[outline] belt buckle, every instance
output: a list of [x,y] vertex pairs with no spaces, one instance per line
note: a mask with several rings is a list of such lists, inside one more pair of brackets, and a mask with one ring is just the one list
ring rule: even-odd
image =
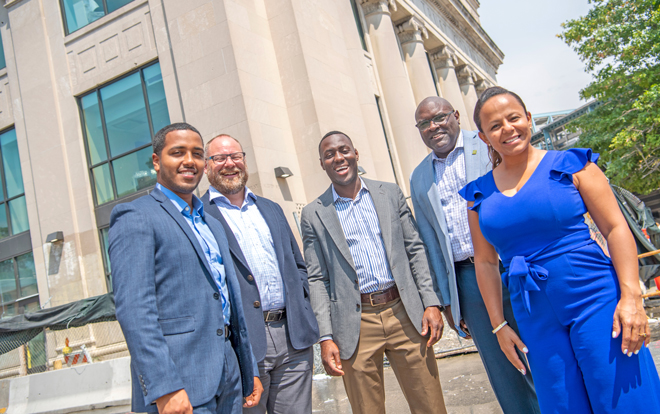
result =
[[369,294],[370,305],[373,307],[373,306],[377,306],[377,304],[374,304],[374,300],[373,297],[374,295],[378,295],[383,293],[383,291],[377,291]]
[[265,320],[265,322],[270,322],[277,321],[277,318],[279,315],[280,317],[283,312],[282,310],[274,310],[276,311],[268,310],[267,313]]
[[225,325],[225,329],[224,330],[225,334],[225,338],[228,340],[231,334],[230,326],[229,325]]
[[471,256],[468,258],[471,263],[474,264],[474,256]]

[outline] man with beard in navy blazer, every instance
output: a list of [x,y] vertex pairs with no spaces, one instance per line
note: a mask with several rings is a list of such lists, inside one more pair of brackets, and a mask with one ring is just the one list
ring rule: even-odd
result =
[[205,213],[202,203],[193,193],[202,177],[204,165],[203,141],[198,131],[187,123],[176,123],[163,128],[154,136],[152,157],[158,184],[150,194],[131,202],[120,204],[113,209],[109,234],[109,252],[112,269],[117,318],[122,328],[131,357],[132,393],[132,412],[146,412],[200,414],[222,413],[240,414],[243,406],[257,406],[262,389],[248,337],[238,282],[223,227],[216,220]]
[[240,284],[248,331],[264,388],[264,393],[258,406],[244,409],[245,414],[311,414],[311,391],[313,364],[312,346],[319,338],[318,326],[310,304],[306,266],[281,207],[270,200],[257,196],[246,187],[248,175],[244,151],[239,142],[231,136],[221,135],[210,140],[206,146],[206,172],[211,186],[202,199],[206,211],[218,219],[224,227]]

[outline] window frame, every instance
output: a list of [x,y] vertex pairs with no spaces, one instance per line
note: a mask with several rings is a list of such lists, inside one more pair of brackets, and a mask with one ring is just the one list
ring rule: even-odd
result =
[[[71,31],[69,30],[66,11],[65,9],[64,2],[66,0],[58,0],[60,8],[62,21],[63,23],[65,36],[67,36],[78,31],[103,18],[109,15],[107,4],[107,0],[97,0],[102,2],[102,5],[104,14],[99,18],[82,26],[75,30]],[[136,0],[130,0],[128,4]],[[113,13],[119,9],[112,11]]]
[[[118,77],[101,84],[90,90],[76,97],[79,111],[83,139],[84,143],[86,160],[94,204],[96,208],[115,203],[119,200],[129,200],[134,194],[139,193],[146,189],[152,189],[155,185],[144,188],[122,197],[117,197],[117,190],[114,172],[113,161],[125,156],[142,150],[153,145],[153,139],[155,134],[154,127],[152,123],[152,116],[143,70],[161,62],[157,60],[152,60],[137,68]],[[117,155],[113,156],[110,150],[110,145],[103,106],[103,102],[100,96],[101,89],[112,84],[135,74],[139,73],[149,130],[151,135],[151,141],[147,143]],[[86,121],[84,111],[82,105],[82,98],[92,94],[96,95],[97,100],[99,107],[99,112],[105,147],[107,156],[105,160],[92,164],[88,138],[86,128]],[[109,172],[113,195],[113,199],[104,203],[100,204],[97,199],[96,186],[93,169],[107,163]]]
[[[9,234],[5,237],[0,237],[0,242],[3,242],[11,237],[25,233],[30,231],[29,220],[28,221],[28,229],[18,233],[12,233],[11,212],[9,207],[9,203],[14,200],[25,196],[24,181],[23,184],[23,192],[10,198],[7,195],[7,187],[5,179],[4,163],[2,159],[2,151],[0,147],[0,186],[2,189],[2,198],[0,201],[0,205],[5,205],[5,210],[8,229]],[[0,130],[0,137],[11,130],[15,130],[15,125],[10,125],[12,126]],[[21,181],[23,181],[22,168],[21,170]]]
[[[4,317],[5,307],[12,306],[17,307],[14,316],[22,314],[21,308],[25,308],[30,302],[39,302],[38,281],[37,284],[37,293],[25,296],[20,296],[21,290],[18,268],[18,263],[17,258],[26,254],[32,253],[32,259],[34,264],[34,254],[32,249],[6,258],[2,262],[9,260],[13,261],[14,274],[16,286],[19,295],[18,295],[16,299],[5,302],[0,296],[0,319]],[[35,278],[36,276],[36,264],[35,266]]]

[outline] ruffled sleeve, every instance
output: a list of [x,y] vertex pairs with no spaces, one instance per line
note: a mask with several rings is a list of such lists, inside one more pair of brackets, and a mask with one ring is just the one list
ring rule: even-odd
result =
[[599,157],[599,153],[594,153],[591,149],[577,148],[573,148],[563,152],[559,152],[554,161],[550,171],[550,177],[556,181],[560,181],[563,179],[567,179],[571,182],[573,182],[572,174],[581,171],[587,164],[589,162],[597,163]]
[[478,185],[478,179],[469,183],[459,191],[459,195],[460,195],[469,202],[472,201],[474,202],[473,206],[468,209],[479,212],[479,206],[484,198],[483,193],[480,189]]

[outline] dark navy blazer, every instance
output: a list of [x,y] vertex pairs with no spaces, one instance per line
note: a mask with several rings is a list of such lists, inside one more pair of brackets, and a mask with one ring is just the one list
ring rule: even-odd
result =
[[[215,396],[220,386],[224,362],[224,325],[219,290],[212,276],[202,248],[186,220],[165,194],[155,188],[150,194],[133,201],[117,205],[112,211],[109,235],[109,254],[111,263],[117,318],[122,328],[131,356],[132,396],[132,412],[157,412],[154,401],[161,396],[185,388],[192,406],[204,405]],[[231,305],[231,342],[237,356],[241,371],[243,396],[252,393],[255,370],[254,361],[245,322],[239,284],[235,272],[224,229],[215,219],[205,212],[205,221],[216,238],[224,264]]]
[[[292,346],[298,350],[308,348],[319,340],[318,325],[310,304],[309,289],[306,267],[298,245],[292,233],[282,209],[278,204],[265,198],[257,196],[255,203],[271,231],[276,255],[285,288],[285,304],[287,315],[288,332]],[[204,204],[205,213],[214,216],[223,225],[233,259],[241,289],[242,301],[250,339],[255,358],[260,362],[264,359],[266,352],[266,343],[265,326],[258,288],[248,264],[231,229],[207,191],[201,199]]]

